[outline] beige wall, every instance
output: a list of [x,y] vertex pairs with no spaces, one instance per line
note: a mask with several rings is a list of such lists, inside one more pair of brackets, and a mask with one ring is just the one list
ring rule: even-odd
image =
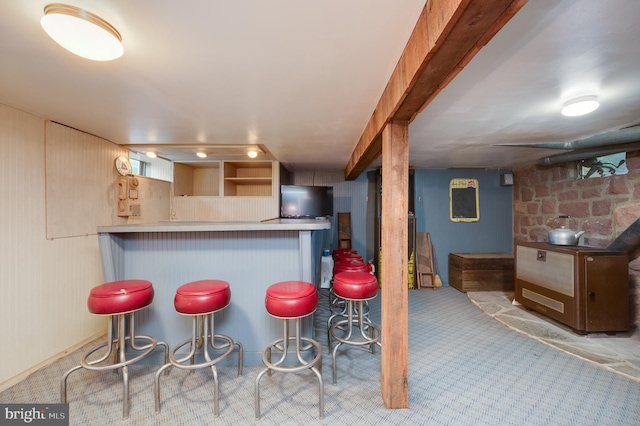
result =
[[[103,205],[112,205],[118,175],[113,166],[114,154],[122,150],[116,145],[69,128],[55,129],[71,139],[79,138],[84,148],[77,154],[90,164],[85,164],[90,170],[102,170],[90,179],[84,179],[78,172],[78,159],[59,156],[58,148],[50,146],[45,150],[48,125],[60,126],[43,119],[0,104],[0,193],[1,197],[0,224],[0,340],[3,349],[0,353],[0,391],[34,370],[79,344],[106,330],[105,319],[88,314],[86,300],[89,290],[102,282],[102,272],[95,230],[95,226],[128,222],[110,210],[105,217]],[[136,221],[169,219],[169,183],[144,179],[145,197],[142,208],[151,214]],[[78,207],[82,213],[82,224],[89,227],[89,231],[78,236],[56,233],[54,237],[47,237],[47,218],[60,218],[77,215]],[[87,192],[96,194],[100,207],[86,202],[78,195]],[[66,203],[51,202],[61,200],[60,187],[54,185],[64,180]],[[65,161],[65,167],[60,167],[59,161]]]

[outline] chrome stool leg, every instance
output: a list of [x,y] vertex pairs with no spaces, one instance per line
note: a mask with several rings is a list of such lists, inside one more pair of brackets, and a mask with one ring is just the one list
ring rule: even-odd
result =
[[[322,348],[320,344],[313,339],[301,336],[300,323],[300,318],[292,318],[295,322],[295,336],[289,336],[289,319],[284,318],[284,329],[283,338],[272,342],[267,347],[263,352],[262,357],[263,363],[267,366],[258,375],[255,382],[255,418],[259,421],[261,415],[260,410],[260,391],[259,386],[261,378],[267,373],[271,374],[271,371],[286,372],[296,372],[309,369],[317,376],[319,383],[319,419],[324,419],[324,389],[322,376],[320,372],[321,366]],[[287,358],[289,346],[289,340],[294,340],[295,344],[295,352],[299,365],[287,366],[282,365]],[[301,352],[315,348],[315,357],[311,360],[305,360]],[[273,348],[283,352],[280,359],[274,362],[271,361],[271,353]],[[303,347],[302,342],[309,343]]]
[[[109,320],[107,338],[106,342],[92,349],[82,357],[80,365],[74,367],[65,373],[61,381],[60,391],[62,404],[67,402],[67,380],[70,374],[82,368],[94,371],[102,371],[122,369],[123,387],[123,419],[127,419],[129,415],[129,381],[128,366],[140,360],[149,354],[158,346],[164,346],[165,360],[168,360],[168,346],[165,342],[161,342],[150,336],[140,335],[135,335],[134,318],[135,311],[111,316]],[[131,349],[142,353],[130,359],[126,359],[126,345],[127,339]],[[89,361],[91,355],[104,347],[108,348],[106,353],[97,359]],[[115,353],[115,363],[104,365],[98,365],[109,358]],[[136,338],[148,341],[147,345],[137,346]],[[129,319],[129,336],[125,332],[125,321]],[[114,333],[113,319],[116,319],[117,329]]]
[[[339,347],[343,344],[358,346],[369,346],[372,353],[375,345],[381,346],[380,337],[381,332],[378,326],[370,322],[364,313],[363,300],[346,299],[348,308],[347,311],[347,318],[337,322],[332,325],[329,330],[330,339],[335,339],[339,342],[333,347],[332,354],[332,371],[333,385],[337,384],[337,372],[336,355]],[[354,326],[359,329],[360,336],[355,336],[354,330]],[[354,301],[358,302],[357,309],[354,309]]]
[[[215,364],[225,358],[237,347],[238,351],[238,376],[242,375],[243,367],[243,349],[242,344],[225,335],[215,333],[214,312],[192,316],[192,334],[190,338],[185,340],[172,349],[169,355],[169,361],[157,370],[154,376],[155,413],[161,412],[160,391],[160,376],[172,366],[180,369],[189,370],[191,374],[197,369],[209,367],[211,369],[214,381],[214,417],[219,417],[219,385],[217,369]],[[177,359],[176,354],[184,345],[189,345],[189,353]],[[199,363],[194,363],[198,349],[202,350],[204,361]],[[225,351],[215,357],[209,352],[210,348],[216,351]],[[216,339],[225,341],[216,345]]]

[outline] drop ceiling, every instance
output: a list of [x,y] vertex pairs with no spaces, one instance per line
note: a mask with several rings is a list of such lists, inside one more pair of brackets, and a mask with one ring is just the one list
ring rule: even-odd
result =
[[[184,1],[123,0],[105,1],[75,0],[67,2],[96,13],[116,27],[122,36],[126,54],[113,62],[91,62],[74,56],[51,41],[38,24],[47,1],[0,1],[0,102],[123,145],[146,145],[174,150],[169,156],[187,155],[197,145],[261,145],[269,158],[277,159],[291,170],[343,170],[382,93],[426,1],[422,0],[331,0],[304,2],[293,0]],[[410,165],[420,168],[517,168],[532,164],[558,150],[503,145],[566,142],[640,123],[640,25],[640,3],[636,0],[597,1],[589,0],[530,0],[474,58],[468,66],[415,118],[410,127]],[[560,108],[568,98],[595,93],[601,102],[600,108],[586,117],[561,117]]]

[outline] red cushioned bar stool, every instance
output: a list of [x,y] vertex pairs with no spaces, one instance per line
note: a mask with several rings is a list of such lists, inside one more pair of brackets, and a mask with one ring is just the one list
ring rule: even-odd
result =
[[[340,272],[334,278],[334,289],[336,296],[345,299],[347,303],[347,315],[345,319],[333,323],[329,329],[329,346],[330,351],[332,339],[339,341],[332,349],[333,384],[337,384],[337,376],[336,355],[339,347],[343,344],[358,346],[369,346],[372,354],[376,345],[381,346],[380,339],[381,329],[372,323],[364,312],[364,302],[376,297],[378,292],[378,284],[375,276],[365,272]],[[360,333],[354,332],[354,328],[358,328]],[[357,303],[355,309],[353,303]]]
[[[318,297],[316,288],[313,284],[302,281],[284,281],[272,285],[267,289],[265,301],[267,312],[273,317],[283,319],[284,326],[283,337],[271,343],[263,350],[262,359],[266,367],[258,374],[255,384],[255,414],[256,420],[260,419],[260,403],[259,384],[262,377],[267,373],[271,374],[271,370],[281,372],[298,372],[309,368],[319,379],[319,418],[324,419],[324,401],[323,380],[320,372],[321,366],[322,347],[318,342],[310,338],[301,336],[300,320],[314,313],[317,307]],[[285,360],[289,354],[289,340],[295,341],[295,354],[297,358],[294,362],[285,364]],[[301,351],[316,350],[313,359],[309,360],[305,359]],[[272,363],[271,356],[273,350],[282,351],[282,356],[276,361]],[[294,336],[289,335],[289,320],[294,320],[295,327]],[[307,345],[301,343],[306,341]]]
[[[124,395],[123,396],[123,418],[127,419],[129,415],[129,385],[128,366],[140,360],[149,354],[158,346],[164,346],[164,359],[168,363],[168,345],[152,337],[135,333],[134,314],[152,304],[154,292],[151,282],[144,280],[135,280],[131,279],[111,282],[94,287],[91,291],[87,303],[89,311],[94,314],[109,316],[107,338],[106,342],[92,349],[82,357],[81,364],[71,369],[64,374],[61,383],[61,403],[67,403],[67,380],[69,375],[75,371],[83,368],[94,371],[101,371],[122,369]],[[107,347],[106,353],[97,359],[89,360],[90,356],[103,347]],[[133,351],[140,352],[137,356],[126,360],[126,350],[127,346]],[[129,326],[129,334],[125,333],[127,321]],[[139,346],[137,340],[148,342]],[[111,356],[111,360],[104,364]]]
[[[338,317],[346,317],[347,315],[348,305],[346,300],[335,295],[333,287],[333,280],[332,280],[329,293],[330,309],[331,314],[327,321],[327,332],[329,349],[331,352],[332,344],[331,336],[329,331],[334,320]],[[335,263],[334,264],[333,276],[335,277],[339,272],[371,272],[371,266],[362,261],[354,260],[342,260]],[[368,303],[366,300],[363,305],[363,313],[366,317],[369,311]]]
[[[155,375],[154,388],[156,413],[161,412],[160,395],[160,384],[159,380],[162,372],[173,366],[182,369],[193,371],[202,368],[210,367],[212,371],[214,380],[214,417],[219,416],[219,386],[217,370],[215,364],[222,360],[232,352],[237,345],[238,349],[238,376],[242,375],[243,359],[243,349],[241,343],[234,340],[227,335],[215,334],[214,321],[214,314],[228,306],[231,298],[230,286],[226,281],[218,280],[199,280],[182,285],[177,289],[174,299],[175,310],[180,314],[192,317],[192,335],[172,349],[169,355],[169,362],[159,368]],[[176,354],[184,345],[189,345],[189,352],[177,359]],[[202,349],[204,361],[195,364],[196,354],[199,349]],[[217,356],[213,355],[217,352]]]
[[[370,265],[366,264],[361,260],[339,260],[334,263],[333,276],[334,277],[341,272],[371,272]],[[347,307],[344,299],[336,297],[333,287],[333,280],[331,281],[329,292],[329,304],[331,315],[327,323],[329,328],[334,318],[340,315],[345,315]]]
[[[355,257],[338,257],[334,259],[333,273],[333,277],[340,272],[344,272],[348,271],[352,272],[361,271],[369,271],[370,267],[363,260],[361,256]],[[332,285],[330,287],[330,296],[333,297]]]

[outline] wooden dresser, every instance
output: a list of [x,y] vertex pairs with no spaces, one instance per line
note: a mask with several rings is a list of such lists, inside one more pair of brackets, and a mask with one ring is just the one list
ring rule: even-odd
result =
[[514,287],[514,256],[507,253],[449,253],[449,284],[453,287],[463,292],[472,291],[513,291]]

